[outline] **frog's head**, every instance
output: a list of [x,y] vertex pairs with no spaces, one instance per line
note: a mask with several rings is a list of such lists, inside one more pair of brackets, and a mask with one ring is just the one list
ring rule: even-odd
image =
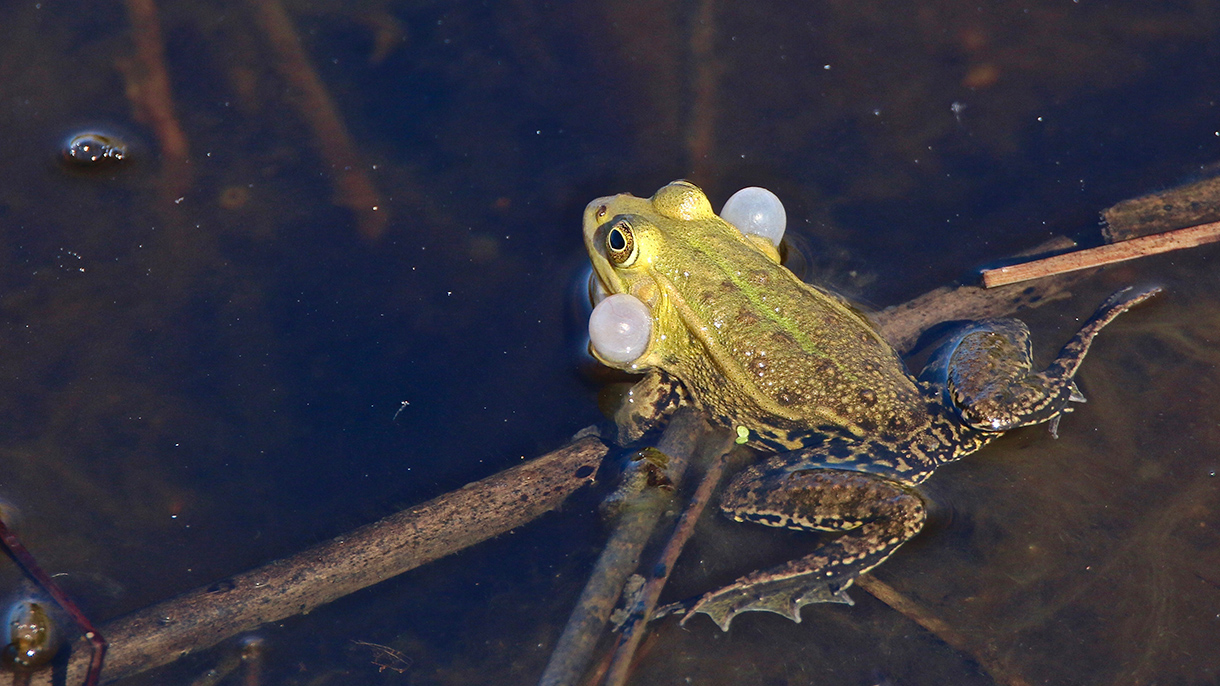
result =
[[[657,285],[650,272],[656,263],[675,256],[679,258],[712,236],[730,236],[747,242],[776,262],[780,260],[775,245],[783,230],[782,205],[767,191],[761,191],[773,199],[780,215],[778,234],[773,231],[771,239],[747,230],[746,235],[716,214],[703,191],[689,181],[679,180],[662,187],[649,199],[626,194],[597,198],[586,207],[583,222],[584,239],[597,279],[607,294],[629,293],[650,306],[655,304]],[[746,211],[747,217],[758,213],[752,204]],[[726,218],[735,199],[735,195],[726,205]],[[747,189],[738,195],[762,189]]]
[[699,188],[687,181],[675,181],[658,190],[651,199],[640,198],[627,194],[597,198],[586,207],[583,224],[585,244],[600,284],[609,294],[626,293],[633,295],[650,306],[655,304],[656,288],[648,269],[659,256],[672,252],[675,240],[684,240],[683,222],[700,221],[719,221],[705,195]]
[[[716,214],[703,191],[689,181],[679,180],[662,187],[650,198],[640,198],[627,194],[598,198],[586,207],[583,222],[585,244],[595,273],[594,285],[609,296],[626,295],[596,310],[590,324],[594,355],[610,366],[638,371],[656,365],[667,348],[672,352],[682,323],[673,303],[683,298],[678,292],[709,280],[722,281],[715,259],[709,260],[708,255],[723,255],[731,261],[743,251],[761,253],[776,264],[780,259],[771,238],[742,232]],[[755,205],[747,203],[737,222],[754,221]],[[731,210],[732,197],[726,207],[726,217]],[[596,324],[604,324],[599,334]]]
[[614,354],[606,344],[598,345],[599,336],[594,332],[594,353],[602,362],[615,367],[638,370],[652,366],[647,353],[656,351],[651,337],[656,329],[651,320],[662,316],[658,303],[664,298],[665,279],[659,277],[658,269],[665,263],[673,264],[701,231],[732,229],[715,214],[706,196],[697,186],[686,181],[675,181],[658,190],[651,198],[640,198],[627,194],[597,198],[586,207],[583,220],[584,241],[594,270],[595,284],[608,295],[627,294],[636,300],[620,298],[612,316],[605,313],[611,307],[601,308],[601,317],[610,319],[610,326],[633,331],[633,341]]

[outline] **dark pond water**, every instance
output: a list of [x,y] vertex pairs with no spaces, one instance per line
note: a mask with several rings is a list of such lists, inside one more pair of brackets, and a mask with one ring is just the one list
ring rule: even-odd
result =
[[[692,178],[719,204],[742,185],[768,186],[786,202],[792,236],[812,259],[812,275],[874,307],[900,302],[1058,234],[1096,243],[1099,211],[1120,200],[1200,177],[1220,158],[1220,8],[1215,3],[1051,2],[597,3],[286,2],[286,11],[330,104],[306,100],[275,56],[256,2],[162,2],[158,7],[172,108],[149,114],[154,92],[136,45],[149,35],[128,4],[22,2],[0,6],[0,495],[19,510],[26,542],[100,622],[299,550],[557,447],[600,416],[573,297],[584,261],[578,212],[593,197],[626,190],[644,196],[672,178]],[[1069,299],[1026,315],[1044,354],[1061,344],[1107,292],[1129,282],[1160,281],[1169,293],[1108,329],[1080,376],[1089,402],[1065,420],[1057,442],[1041,429],[1020,430],[933,478],[926,491],[939,511],[931,527],[876,574],[974,643],[962,652],[858,589],[856,607],[808,607],[799,626],[777,616],[741,616],[726,635],[706,621],[660,624],[633,683],[868,684],[1208,684],[1220,679],[1220,458],[1220,279],[1215,246],[1118,266],[1087,280]],[[606,534],[595,511],[606,485],[523,529],[260,632],[267,644],[266,684],[534,684]],[[804,545],[805,540],[708,518],[678,569],[671,596],[691,595],[744,571],[736,551]],[[123,162],[86,169],[60,163],[63,141],[81,130],[107,131],[131,145]],[[187,684],[222,661],[231,643],[132,682]],[[412,662],[406,671],[380,670],[355,640],[392,646]],[[353,151],[321,113],[337,112]],[[19,577],[9,568],[1,579],[15,593]]]

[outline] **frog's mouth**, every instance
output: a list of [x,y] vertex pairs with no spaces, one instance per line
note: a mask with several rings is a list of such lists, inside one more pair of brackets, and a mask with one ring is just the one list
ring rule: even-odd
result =
[[[592,269],[590,275],[588,287],[591,304],[595,306],[610,295],[626,292],[626,285],[618,275],[614,273],[605,257],[599,254],[591,252],[590,257]],[[606,278],[608,270],[610,278]]]
[[588,285],[587,285],[590,304],[595,306],[611,294],[595,270],[591,270],[589,276]]
[[584,241],[592,268],[589,280],[589,296],[594,308],[589,319],[590,350],[599,361],[614,368],[636,370],[638,361],[645,358],[652,344],[653,313],[651,307],[633,294],[629,283],[611,262],[606,252],[606,234],[615,220],[609,209],[613,202],[623,200],[622,196],[597,198],[586,207],[583,224]]

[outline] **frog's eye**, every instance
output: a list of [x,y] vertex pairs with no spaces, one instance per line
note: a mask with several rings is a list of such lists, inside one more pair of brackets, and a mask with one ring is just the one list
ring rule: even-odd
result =
[[618,220],[606,233],[606,249],[609,260],[618,266],[628,266],[635,260],[637,252],[637,245],[630,224],[625,220]]

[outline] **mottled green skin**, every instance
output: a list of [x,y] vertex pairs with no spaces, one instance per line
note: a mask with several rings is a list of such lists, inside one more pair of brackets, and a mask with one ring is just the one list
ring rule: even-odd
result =
[[702,191],[687,182],[674,182],[647,200],[623,194],[594,200],[585,211],[584,236],[595,273],[608,292],[634,294],[653,311],[653,333],[647,351],[630,363],[610,366],[647,373],[617,417],[624,441],[636,438],[683,402],[695,402],[717,423],[733,429],[747,428],[750,444],[779,453],[738,473],[722,493],[721,508],[734,519],[793,529],[847,532],[806,557],[745,577],[696,601],[689,613],[705,612],[725,630],[736,614],[756,609],[777,612],[799,621],[799,607],[812,602],[851,602],[843,592],[858,575],[878,564],[921,529],[925,516],[923,501],[913,489],[942,464],[970,454],[1010,428],[1050,421],[1053,429],[1070,401],[1083,401],[1072,379],[1095,334],[1117,315],[1158,291],[1122,291],[1106,302],[1043,373],[1032,372],[1026,325],[1010,318],[976,322],[961,329],[934,357],[918,380],[863,316],[839,297],[802,282],[780,264],[771,245],[745,236],[715,215]]
[[[915,382],[892,349],[860,314],[839,298],[803,282],[714,214],[697,188],[675,188],[683,197],[700,199],[689,219],[668,216],[650,200],[623,195],[595,200],[586,214],[586,237],[600,276],[610,292],[631,292],[652,307],[654,314],[653,344],[644,356],[625,369],[660,368],[681,380],[707,412],[723,424],[748,428],[754,438],[777,450],[803,446],[810,435],[830,428],[858,437],[885,435],[899,440],[927,422],[923,400]],[[629,267],[615,269],[598,251],[613,220],[626,217],[640,246],[640,257]],[[588,215],[603,206],[609,208],[602,221]]]

